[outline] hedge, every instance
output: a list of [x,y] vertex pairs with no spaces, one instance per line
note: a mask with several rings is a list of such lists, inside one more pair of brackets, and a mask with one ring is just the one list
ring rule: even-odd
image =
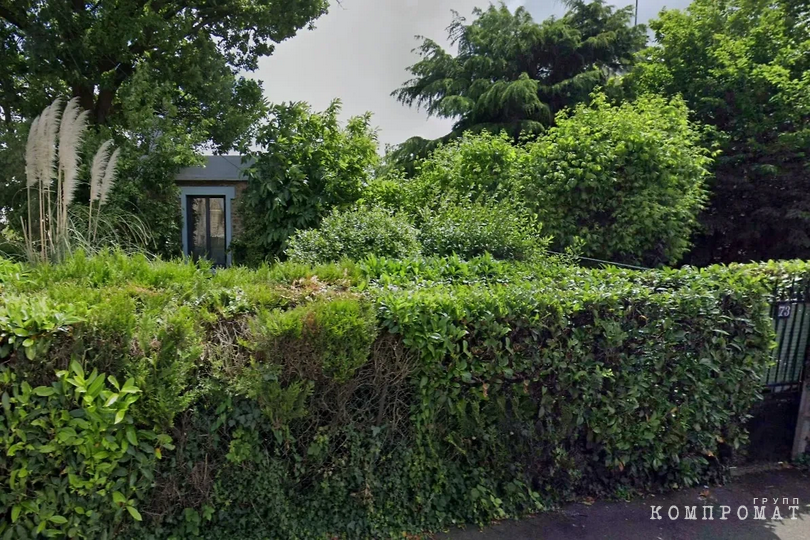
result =
[[285,254],[290,261],[302,263],[322,263],[339,261],[345,258],[356,260],[371,256],[395,259],[412,259],[420,256],[439,257],[454,255],[466,258],[473,258],[487,253],[499,259],[526,261],[544,256],[551,239],[541,236],[541,224],[523,208],[510,202],[483,203],[479,202],[460,204],[446,200],[432,208],[422,208],[414,216],[402,211],[397,213],[383,208],[360,205],[344,210],[335,210],[325,217],[317,229],[298,230],[290,239]]
[[468,261],[454,258],[401,261],[378,259],[314,267],[290,263],[259,268],[220,270],[109,253],[93,257],[78,255],[58,266],[23,267],[0,259],[0,390],[3,412],[0,418],[0,537],[29,538],[38,534],[84,538],[385,538],[532,513],[581,496],[622,496],[721,480],[731,453],[746,443],[744,421],[758,395],[773,339],[766,298],[775,284],[806,277],[810,265],[803,262],[643,272],[574,268],[559,260],[522,265],[481,257]]
[[336,209],[324,218],[317,229],[308,229],[296,231],[289,239],[285,254],[291,261],[309,263],[320,263],[340,260],[344,258],[361,259],[368,254],[399,259],[417,256],[422,252],[418,237],[418,232],[407,215],[390,211],[380,207],[367,207],[359,206],[346,210]]

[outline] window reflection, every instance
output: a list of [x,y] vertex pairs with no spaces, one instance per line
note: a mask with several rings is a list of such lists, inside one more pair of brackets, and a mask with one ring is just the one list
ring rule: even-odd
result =
[[208,258],[216,265],[223,266],[227,265],[225,197],[189,196],[187,200],[189,235],[189,254],[196,260],[202,257]]
[[213,260],[216,264],[224,266],[226,265],[225,203],[224,198],[209,198],[209,218],[210,226],[209,243],[209,258]]

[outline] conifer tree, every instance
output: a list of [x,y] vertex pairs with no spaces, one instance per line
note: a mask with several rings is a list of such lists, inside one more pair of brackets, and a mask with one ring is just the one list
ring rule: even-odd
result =
[[[646,35],[644,26],[634,26],[632,5],[618,10],[602,1],[568,0],[568,13],[559,18],[552,17],[540,23],[535,22],[523,7],[511,12],[504,4],[474,11],[475,20],[470,23],[457,14],[448,29],[449,41],[459,49],[455,56],[433,40],[425,38],[417,49],[422,59],[408,69],[414,77],[392,94],[403,104],[423,108],[432,116],[456,119],[453,131],[441,140],[455,139],[465,131],[506,132],[517,139],[521,134],[536,133],[552,123],[558,110],[587,100],[590,93],[612,75],[630,69],[635,53],[645,45]],[[399,158],[418,153],[439,142],[412,139],[398,149]]]

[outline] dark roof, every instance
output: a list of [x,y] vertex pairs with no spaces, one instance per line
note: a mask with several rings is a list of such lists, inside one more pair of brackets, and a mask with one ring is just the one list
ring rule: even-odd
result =
[[233,181],[246,180],[245,176],[242,174],[243,170],[250,166],[250,161],[242,165],[242,156],[236,155],[224,155],[220,156],[205,156],[206,163],[202,166],[184,168],[179,171],[176,177],[178,181]]

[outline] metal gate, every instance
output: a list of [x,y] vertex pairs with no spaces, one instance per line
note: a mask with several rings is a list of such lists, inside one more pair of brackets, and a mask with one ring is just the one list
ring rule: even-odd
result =
[[748,459],[752,461],[780,461],[790,459],[797,422],[806,362],[808,358],[808,345],[810,341],[810,296],[806,290],[791,286],[788,290],[774,291],[774,298],[786,299],[772,303],[771,310],[777,345],[773,352],[773,362],[764,375],[764,400],[755,407],[748,425],[751,439],[748,450]]
[[766,390],[770,393],[783,393],[800,392],[807,353],[808,337],[810,333],[810,315],[808,305],[804,298],[798,298],[792,301],[779,302],[772,305],[772,314],[777,342],[777,346],[774,352],[774,364],[768,370],[765,377]]

